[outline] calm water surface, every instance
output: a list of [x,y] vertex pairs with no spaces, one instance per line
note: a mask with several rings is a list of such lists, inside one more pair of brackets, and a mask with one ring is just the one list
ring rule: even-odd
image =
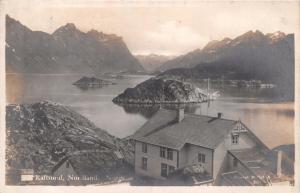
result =
[[[133,75],[127,76],[122,79],[112,79],[111,81],[116,82],[116,85],[111,85],[100,88],[84,89],[77,87],[71,84],[79,79],[84,75],[32,75],[6,74],[7,86],[7,103],[29,103],[38,102],[42,100],[49,100],[67,105],[93,122],[97,126],[106,130],[113,135],[122,138],[132,134],[139,128],[158,110],[158,106],[144,106],[130,105],[123,107],[112,103],[112,99],[129,87],[133,87],[151,77],[149,76]],[[186,106],[185,111],[192,113],[207,115],[216,116],[219,111],[223,113],[224,118],[235,119],[240,119],[264,142],[271,148],[279,145],[294,143],[294,128],[293,124],[294,118],[294,103],[290,102],[286,103],[270,103],[270,100],[261,97],[261,93],[258,98],[253,94],[249,97],[245,97],[245,93],[250,91],[244,91],[240,89],[234,92],[231,89],[230,93],[223,93],[219,99],[210,103],[195,104]]]

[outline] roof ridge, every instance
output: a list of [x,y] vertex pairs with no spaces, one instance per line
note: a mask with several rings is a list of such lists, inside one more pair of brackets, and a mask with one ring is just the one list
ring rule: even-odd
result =
[[[192,113],[187,113],[185,118],[182,121],[178,122],[176,118],[176,110],[162,108],[142,126],[142,130],[138,130],[132,137],[141,141],[148,142],[152,141],[153,144],[170,145],[178,148],[177,146],[184,143],[188,143],[212,149],[216,148],[228,133],[234,129],[234,125],[238,122],[235,120],[221,119],[217,117],[208,116],[204,115],[200,115]],[[168,137],[181,139],[182,141],[174,140],[176,141],[171,141],[167,140]],[[195,137],[195,135],[199,135],[199,137]]]
[[[201,115],[189,112],[184,112],[185,115],[187,115],[201,117],[216,118],[218,117],[215,116],[205,115]],[[177,110],[173,110],[167,109],[163,107],[161,107],[158,111],[164,110],[165,111],[173,112]],[[219,119],[227,121],[231,121],[238,122],[238,120],[236,120],[225,118],[217,118]]]
[[191,116],[201,117],[214,118],[215,118],[219,120],[229,121],[238,122],[238,120],[236,120],[225,118],[219,118],[215,116],[203,115],[196,114],[187,112],[188,113],[184,113]]

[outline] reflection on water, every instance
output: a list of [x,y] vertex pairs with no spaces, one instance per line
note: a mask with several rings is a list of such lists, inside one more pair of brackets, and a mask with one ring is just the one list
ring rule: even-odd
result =
[[[223,98],[232,98],[234,97],[239,98],[256,99],[264,100],[268,100],[272,99],[273,102],[288,99],[289,101],[292,97],[293,93],[293,91],[288,89],[284,87],[284,88],[276,86],[271,88],[265,87],[267,88],[261,87],[240,87],[226,86],[214,83],[210,83],[210,87],[211,91],[218,91],[223,94],[222,95]],[[207,87],[207,83],[202,83],[196,82],[198,83],[194,83],[199,87]]]
[[[77,87],[71,84],[84,75],[23,75],[9,74],[6,76],[7,84],[7,103],[31,103],[43,100],[50,100],[67,105],[93,122],[97,126],[106,130],[110,133],[121,138],[132,134],[146,122],[149,118],[155,114],[160,107],[157,105],[130,105],[120,106],[113,103],[112,99],[129,87],[134,87],[151,76],[128,76],[123,79],[114,79],[113,81],[117,83],[116,85],[109,85],[101,88],[83,89]],[[239,90],[227,92],[223,91],[222,97],[217,100],[210,103],[192,104],[185,105],[185,111],[189,113],[195,113],[201,115],[205,115],[216,116],[218,112],[222,112],[225,118],[237,120],[240,119],[263,141],[271,148],[278,145],[294,143],[294,128],[293,124],[294,116],[294,103],[271,103],[267,97],[259,97],[253,93],[247,94],[240,89]],[[177,107],[173,105],[163,105],[162,108],[173,109]]]
[[74,85],[76,86],[80,89],[84,91],[86,91],[90,89],[97,89],[102,88],[106,86],[109,86],[107,85],[99,85],[101,84],[95,85],[81,84],[76,84],[78,85]]
[[125,104],[121,105],[117,104],[118,105],[122,107],[123,107],[124,111],[129,114],[139,114],[146,118],[147,119],[151,118],[159,109],[160,107],[160,105],[142,104],[144,105],[134,104]]

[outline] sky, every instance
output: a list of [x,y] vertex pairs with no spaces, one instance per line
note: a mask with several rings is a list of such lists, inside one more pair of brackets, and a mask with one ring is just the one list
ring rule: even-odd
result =
[[210,40],[221,40],[226,37],[233,38],[242,34],[250,30],[259,30],[265,33],[272,33],[277,31],[281,31],[287,33],[295,33],[298,29],[300,25],[299,8],[299,2],[292,1],[286,2],[257,1],[253,2],[217,1],[210,2],[206,1],[199,2],[191,1],[128,1],[124,0],[118,1],[74,0],[40,0],[24,1],[10,0],[4,2],[5,12],[31,29],[51,33],[59,27],[68,23],[74,23],[77,28],[85,32],[94,29],[107,33],[111,33],[122,36],[130,51],[134,54],[148,54],[181,55],[196,49],[203,48]]

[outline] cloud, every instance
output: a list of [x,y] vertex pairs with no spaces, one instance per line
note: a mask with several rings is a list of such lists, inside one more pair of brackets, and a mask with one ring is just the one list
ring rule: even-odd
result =
[[177,21],[169,21],[164,23],[163,23],[158,26],[152,31],[146,32],[145,37],[149,43],[150,44],[156,45],[160,45],[161,46],[156,49],[164,50],[165,49],[170,50],[170,48],[179,53],[190,51],[193,47],[195,49],[201,47],[206,43],[209,41],[209,37],[203,36],[199,33],[191,28],[182,24],[181,22]]

